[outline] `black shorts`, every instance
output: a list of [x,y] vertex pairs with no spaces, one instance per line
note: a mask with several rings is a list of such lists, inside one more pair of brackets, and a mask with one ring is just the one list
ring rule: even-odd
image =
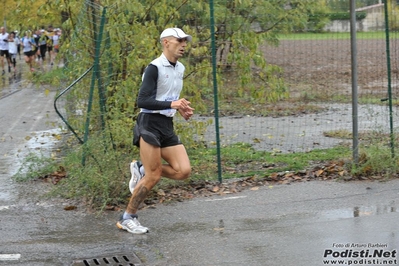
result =
[[0,56],[2,57],[6,56],[4,57],[9,58],[9,51],[7,50],[0,50]]
[[29,52],[24,52],[24,55],[28,57],[30,57],[34,55],[35,55],[35,51],[27,51]]
[[159,114],[147,113],[139,113],[136,123],[133,130],[133,144],[139,148],[140,142],[140,136],[146,142],[152,145],[162,148],[182,144],[178,136],[174,132],[173,117],[167,117],[163,115]]
[[41,45],[40,47],[39,45],[40,53],[41,58],[43,58],[44,60],[47,49],[47,46],[45,45]]

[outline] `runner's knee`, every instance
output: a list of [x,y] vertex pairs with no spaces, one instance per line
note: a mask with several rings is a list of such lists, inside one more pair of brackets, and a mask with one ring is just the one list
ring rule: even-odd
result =
[[181,169],[175,174],[177,175],[177,179],[182,180],[186,179],[190,176],[191,172],[191,168],[190,167],[186,167]]

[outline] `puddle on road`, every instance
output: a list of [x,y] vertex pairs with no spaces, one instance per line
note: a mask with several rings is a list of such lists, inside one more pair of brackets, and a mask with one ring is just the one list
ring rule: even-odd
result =
[[39,156],[49,156],[55,145],[59,139],[59,135],[63,132],[60,128],[50,130],[33,132],[26,137],[25,138],[26,141],[22,144],[15,150],[8,153],[8,156],[4,156],[0,160],[0,180],[1,184],[0,189],[0,201],[7,202],[15,198],[17,193],[15,193],[16,185],[12,179],[12,178],[18,171],[21,167],[24,159],[29,153],[35,153]]
[[55,144],[60,138],[59,136],[62,134],[62,130],[59,128],[43,131],[37,131],[31,133],[25,137],[26,142],[22,144],[20,148],[12,154],[17,154],[17,157],[13,160],[12,165],[12,169],[10,169],[9,173],[11,176],[15,174],[21,166],[25,158],[31,153],[37,154],[40,157],[45,156],[43,157],[51,156],[51,152],[54,148]]
[[349,219],[355,219],[360,217],[364,217],[382,215],[388,215],[394,213],[399,213],[399,210],[396,202],[390,202],[392,203],[370,206],[363,206],[349,207],[337,209],[333,209],[318,211],[308,211],[288,213],[264,219],[255,218],[249,219],[245,219],[245,224],[251,228],[251,230],[275,230],[276,227],[286,228],[287,226],[291,226],[298,223],[302,224],[307,223],[335,221]]
[[351,208],[346,208],[329,210],[323,211],[319,214],[321,219],[329,220],[333,220],[351,218],[369,216],[379,215],[399,212],[399,208],[394,203],[387,205],[365,206],[358,206]]
[[12,74],[7,73],[6,75],[2,75],[2,85],[0,89],[0,99],[2,99],[16,92],[20,91],[20,89],[22,78],[22,74],[20,71],[17,73],[10,73]]
[[[326,210],[310,212],[297,212],[284,214],[266,218],[252,218],[244,219],[243,222],[250,230],[254,230],[263,231],[274,230],[278,227],[285,228],[288,226],[292,226],[292,224],[301,223],[301,224],[306,223],[333,221],[348,219],[354,219],[359,217],[363,217],[381,215],[387,215],[393,213],[399,213],[399,209],[396,202],[390,202],[389,204],[385,204],[370,206],[360,206]],[[240,225],[239,230],[243,230]]]
[[54,129],[43,131],[35,132],[31,133],[25,146],[28,151],[32,152],[32,150],[39,150],[45,153],[50,151],[53,148],[56,141],[59,140],[59,135],[63,133],[62,132],[61,129],[57,128],[58,129]]

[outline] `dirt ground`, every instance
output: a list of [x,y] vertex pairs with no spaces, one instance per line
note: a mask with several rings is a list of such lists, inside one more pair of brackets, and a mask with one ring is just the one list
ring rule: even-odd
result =
[[[220,121],[221,142],[226,145],[238,141],[251,143],[259,150],[276,150],[284,152],[295,152],[332,147],[344,141],[341,137],[335,138],[325,132],[352,132],[353,126],[353,118],[351,101],[352,95],[351,44],[349,39],[338,39],[334,40],[322,40],[312,41],[304,40],[282,41],[278,47],[267,46],[262,49],[268,63],[279,66],[283,69],[283,77],[289,88],[290,100],[264,105],[260,105],[254,108],[251,102],[243,102],[243,107],[235,110],[255,110],[251,114],[223,115],[223,106]],[[358,113],[358,122],[359,132],[375,131],[388,132],[390,127],[388,104],[379,104],[381,99],[387,99],[387,64],[385,39],[378,40],[357,40],[357,76],[359,100]],[[397,42],[391,41],[390,46],[392,81],[392,97],[396,98],[398,79],[398,62],[396,58],[399,51]],[[212,129],[213,125],[208,129],[206,137],[211,140],[215,133]],[[259,115],[260,110],[270,109],[268,115]],[[397,110],[395,106],[394,116]],[[352,139],[346,139],[349,143]]]
[[[282,67],[284,71],[283,77],[290,85],[290,89],[291,93],[302,93],[305,91],[308,93],[313,93],[325,91],[329,94],[351,94],[351,45],[350,40],[336,39],[334,40],[298,40],[282,41],[278,47],[274,47],[268,46],[263,49],[268,63]],[[382,95],[386,94],[387,88],[387,74],[386,43],[384,39],[378,40],[358,40],[356,45],[357,55],[357,73],[359,89],[359,94],[373,94],[377,93]],[[397,91],[398,70],[398,64],[397,55],[399,51],[397,41],[391,41],[390,47],[392,78],[392,87],[393,91]]]

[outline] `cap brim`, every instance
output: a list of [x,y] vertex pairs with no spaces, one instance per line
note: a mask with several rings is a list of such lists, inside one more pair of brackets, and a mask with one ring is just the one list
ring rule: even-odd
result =
[[191,42],[192,40],[192,36],[190,35],[185,35],[187,36],[183,38],[186,38],[188,42]]
[[161,37],[161,41],[163,38],[169,37],[173,37],[179,39],[187,39],[188,42],[191,42],[192,40],[192,36],[188,35],[187,35],[183,37],[179,38],[173,35],[168,35],[170,36],[165,36]]

